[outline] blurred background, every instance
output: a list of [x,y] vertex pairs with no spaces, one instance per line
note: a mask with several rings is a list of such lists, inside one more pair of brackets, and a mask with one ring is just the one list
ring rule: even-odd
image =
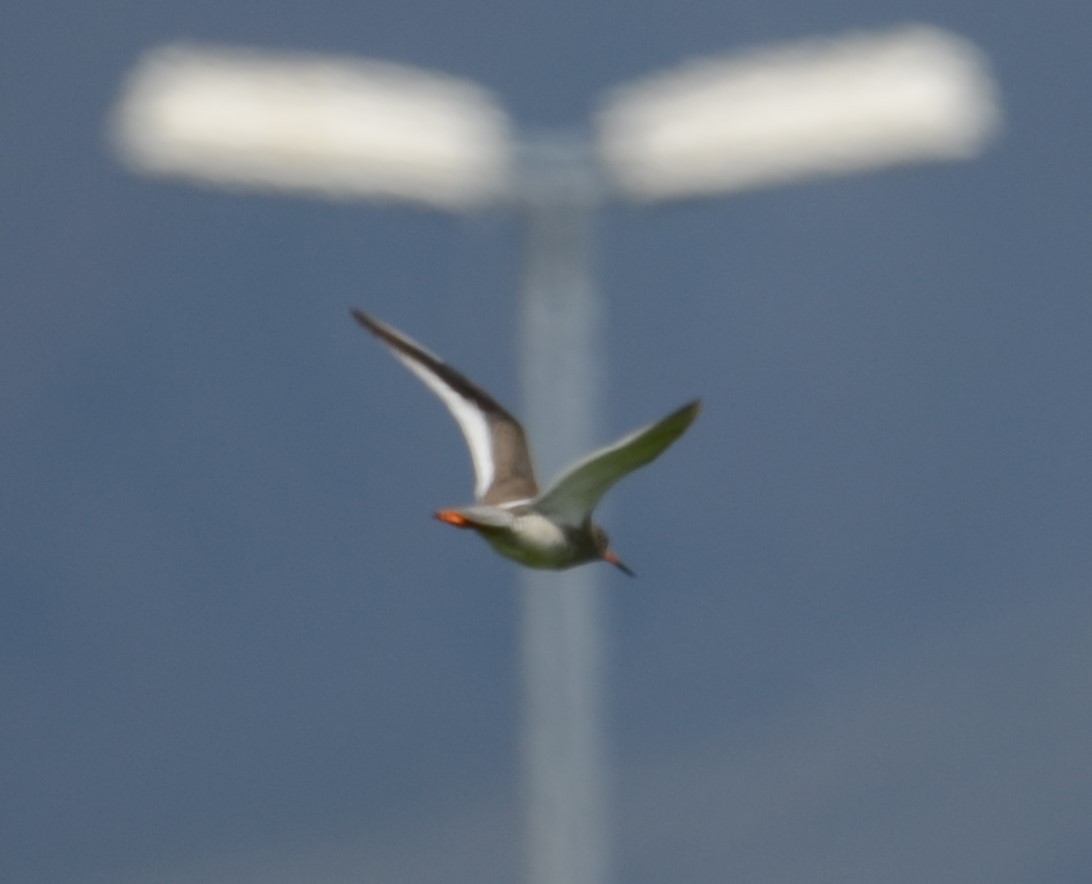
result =
[[1092,6],[1053,0],[1032,5],[950,2],[550,4],[468,2],[56,3],[13,5],[0,35],[0,233],[6,282],[0,302],[0,877],[11,882],[473,882],[521,877],[515,565],[428,518],[434,507],[467,501],[472,471],[456,427],[437,402],[348,319],[357,305],[406,330],[518,409],[516,326],[521,226],[504,210],[458,218],[410,208],[234,193],[130,175],[109,150],[105,128],[126,73],[147,48],[178,39],[375,57],[452,73],[487,86],[527,131],[582,124],[605,89],[701,55],[919,20],[968,37],[988,55],[1002,90],[1005,130],[979,161],[898,169],[655,209],[612,204],[602,217],[596,262],[605,299],[606,441],[700,394],[706,409],[695,429],[659,462],[615,489],[604,517],[619,552],[641,577],[606,574],[614,877],[625,882],[1086,882],[1092,875],[1092,544],[1092,413],[1089,65]]

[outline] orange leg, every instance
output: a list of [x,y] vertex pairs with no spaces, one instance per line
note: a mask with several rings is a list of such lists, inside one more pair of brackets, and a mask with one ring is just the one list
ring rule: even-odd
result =
[[459,528],[471,528],[472,526],[469,520],[455,511],[451,510],[441,510],[434,514],[436,519]]

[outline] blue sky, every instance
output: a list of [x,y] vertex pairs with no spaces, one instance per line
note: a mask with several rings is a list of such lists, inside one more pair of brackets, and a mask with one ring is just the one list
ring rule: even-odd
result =
[[808,36],[924,20],[967,36],[989,55],[1002,89],[1006,130],[974,163],[915,167],[649,211],[614,205],[603,214],[597,263],[605,301],[606,441],[700,394],[706,410],[679,448],[614,490],[606,519],[619,552],[641,577],[604,573],[610,668],[608,711],[616,879],[631,882],[1078,882],[1092,877],[1091,474],[1092,412],[1089,67],[1092,10],[1080,3],[759,3],[538,4],[477,2],[54,3],[10,9],[0,41],[4,150],[0,157],[0,229],[6,280],[0,331],[0,786],[0,863],[11,882],[477,881],[517,879],[519,870],[517,567],[428,516],[469,496],[470,460],[444,410],[347,317],[358,305],[407,330],[518,409],[515,342],[520,228],[503,212],[459,220],[410,209],[234,194],[130,176],[106,150],[105,122],[124,74],[145,49],[177,38],[373,56],[452,72],[489,86],[523,127],[577,125],[605,88],[697,56]]

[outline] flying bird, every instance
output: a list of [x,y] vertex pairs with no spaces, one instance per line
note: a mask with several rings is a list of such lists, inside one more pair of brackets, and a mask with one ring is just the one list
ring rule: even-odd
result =
[[455,418],[469,447],[476,478],[474,505],[437,511],[434,517],[452,526],[476,531],[499,553],[526,566],[543,569],[564,569],[596,560],[607,561],[630,576],[636,576],[611,549],[607,533],[590,517],[603,495],[624,476],[655,459],[690,427],[700,411],[700,400],[693,401],[664,418],[582,458],[568,468],[544,491],[539,490],[524,429],[517,420],[487,393],[422,346],[386,324],[355,308],[351,314],[437,395]]

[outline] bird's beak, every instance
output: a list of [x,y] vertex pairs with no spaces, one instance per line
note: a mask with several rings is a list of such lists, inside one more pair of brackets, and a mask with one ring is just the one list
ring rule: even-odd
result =
[[624,564],[612,550],[608,549],[603,552],[602,558],[607,562],[613,565],[631,577],[636,577],[635,573],[626,565]]

